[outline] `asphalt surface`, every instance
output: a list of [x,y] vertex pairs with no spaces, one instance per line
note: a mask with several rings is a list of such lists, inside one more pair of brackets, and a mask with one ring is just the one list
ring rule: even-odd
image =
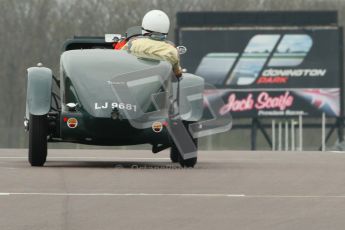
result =
[[148,151],[96,150],[49,150],[48,162],[44,168],[31,168],[27,162],[25,149],[0,149],[0,230],[58,229],[67,230],[138,229],[142,230],[163,229],[256,229],[284,229],[289,230],[314,229],[345,229],[345,153],[296,152],[292,153],[278,152],[199,152],[199,164],[193,169],[182,169],[176,164],[171,164],[168,157],[168,152],[154,155]]

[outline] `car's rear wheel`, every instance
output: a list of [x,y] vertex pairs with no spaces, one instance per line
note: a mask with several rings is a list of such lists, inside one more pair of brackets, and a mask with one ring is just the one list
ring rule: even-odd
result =
[[[173,163],[177,163],[177,162],[183,167],[191,168],[194,167],[197,162],[197,157],[195,157],[187,159],[183,159],[183,153],[180,152],[178,148],[174,142],[172,137],[170,136],[170,142],[171,146],[170,151],[170,158]],[[189,124],[192,124],[193,122],[186,121],[182,121],[182,123],[184,127],[187,131],[192,139],[193,142],[195,146],[195,150],[197,153],[198,147],[198,140],[197,138],[193,138],[191,133],[189,131]],[[170,120],[169,125],[171,128],[170,135],[172,135],[172,133],[179,133],[179,129],[175,130],[175,124],[177,128],[179,124],[180,126],[181,124],[181,120]]]
[[43,166],[46,161],[47,155],[47,138],[48,128],[47,117],[46,115],[38,116],[30,114],[29,125],[29,148],[28,159],[32,167],[33,166]]
[[[187,159],[183,159],[182,155],[175,144],[173,142],[170,151],[170,158],[173,163],[177,163],[177,162],[183,167],[191,168],[194,167],[197,162],[197,157],[195,157]],[[193,141],[195,145],[196,149],[198,149],[198,139],[193,139]]]
[[170,158],[172,162],[172,163],[176,163],[179,162],[179,152],[176,146],[174,145],[173,145],[170,150]]
[[197,161],[197,157],[193,157],[195,158],[192,158],[184,160],[183,159],[179,161],[180,165],[185,168],[194,168],[195,164],[196,166]]
[[[178,154],[178,160],[179,164],[183,167],[189,168],[193,168],[196,165],[197,161],[197,157],[195,157],[187,159],[183,159],[182,155],[180,154]],[[195,143],[196,151],[198,148],[198,141],[197,139],[193,139],[194,145]]]

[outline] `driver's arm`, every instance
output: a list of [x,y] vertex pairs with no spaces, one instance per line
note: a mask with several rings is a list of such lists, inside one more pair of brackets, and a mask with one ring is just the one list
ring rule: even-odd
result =
[[155,59],[168,61],[172,66],[173,71],[177,77],[182,76],[182,69],[180,65],[180,59],[178,51],[175,46],[167,42],[160,41],[156,41],[151,39],[145,38],[140,38],[138,39],[131,39],[127,44],[122,47],[122,50],[126,50],[133,53],[135,55],[143,55],[148,57],[152,56],[154,60]]
[[177,78],[178,76],[178,78],[182,76],[182,69],[178,61],[174,66],[173,64],[173,71],[175,74]]

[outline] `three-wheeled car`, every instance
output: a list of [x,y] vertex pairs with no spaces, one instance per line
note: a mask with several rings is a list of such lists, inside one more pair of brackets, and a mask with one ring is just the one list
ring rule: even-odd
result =
[[[67,142],[94,145],[119,146],[124,145],[151,144],[153,154],[171,147],[170,156],[172,162],[179,162],[182,167],[194,167],[197,161],[197,138],[190,133],[189,125],[201,120],[203,109],[203,94],[204,82],[202,78],[185,72],[182,77],[178,79],[173,75],[171,64],[163,61],[139,58],[127,52],[113,49],[113,43],[105,40],[104,37],[75,37],[65,42],[61,55],[59,77],[55,76],[49,68],[45,67],[40,63],[35,67],[28,68],[26,110],[24,125],[29,134],[29,146],[28,156],[31,166],[43,166],[47,157],[47,142]],[[55,85],[59,88],[58,92],[54,92]]]

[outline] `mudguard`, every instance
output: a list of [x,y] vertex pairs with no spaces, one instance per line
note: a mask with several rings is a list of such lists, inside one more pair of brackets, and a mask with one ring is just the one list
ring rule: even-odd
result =
[[182,79],[180,80],[179,93],[180,100],[179,101],[179,111],[182,119],[188,121],[197,121],[201,119],[203,114],[203,97],[204,83],[204,79],[198,76],[188,73],[184,73]]
[[27,85],[26,114],[27,119],[29,114],[36,115],[42,115],[46,114],[50,111],[51,105],[51,100],[52,78],[52,72],[49,68],[41,67],[32,67],[27,69],[28,73]]

